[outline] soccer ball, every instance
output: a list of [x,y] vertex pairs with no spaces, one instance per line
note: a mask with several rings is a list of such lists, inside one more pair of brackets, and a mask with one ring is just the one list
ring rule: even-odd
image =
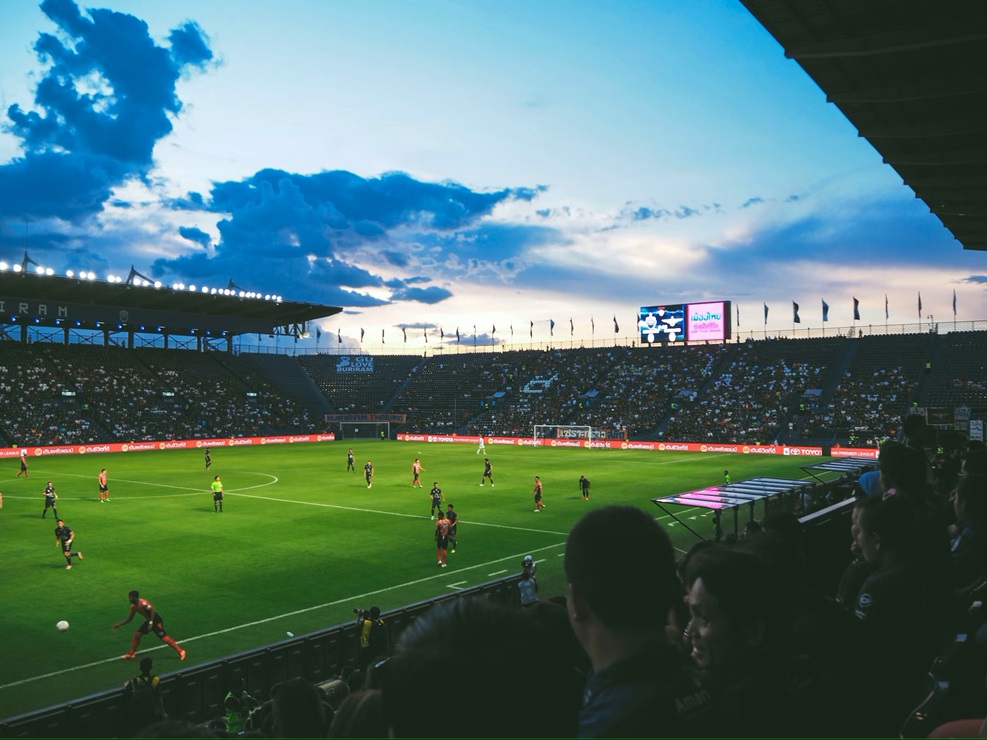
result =
[[66,632],[69,628],[69,622],[65,620],[62,620],[56,623],[56,629],[61,632]]

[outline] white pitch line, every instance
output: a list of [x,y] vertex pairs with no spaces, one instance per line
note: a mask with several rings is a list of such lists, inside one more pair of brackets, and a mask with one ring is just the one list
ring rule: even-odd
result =
[[508,572],[507,568],[499,571],[493,572],[488,574],[488,577],[494,577],[502,574]]
[[462,586],[469,581],[462,581],[450,584],[447,584],[447,588],[450,588],[458,590],[462,590]]
[[[197,636],[179,640],[182,645],[271,622],[349,602],[360,602],[374,596],[391,591],[420,584],[449,575],[449,570],[427,577],[345,598],[246,623]],[[0,686],[0,691],[36,681],[63,675],[88,668],[119,661],[120,657],[114,657],[39,675],[6,684]],[[557,543],[523,553],[500,558],[483,563],[454,570],[458,574],[521,557],[532,552],[539,552],[561,546],[565,543]],[[164,644],[142,650],[137,654],[143,654],[166,648]]]

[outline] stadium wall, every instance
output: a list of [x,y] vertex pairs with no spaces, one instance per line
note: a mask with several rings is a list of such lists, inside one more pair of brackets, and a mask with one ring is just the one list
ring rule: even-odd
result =
[[335,433],[320,434],[279,435],[255,437],[144,441],[124,443],[105,443],[49,446],[35,446],[0,448],[0,459],[20,456],[23,450],[28,457],[40,457],[75,454],[132,452],[154,450],[195,449],[270,445],[283,444],[328,442],[335,441]]

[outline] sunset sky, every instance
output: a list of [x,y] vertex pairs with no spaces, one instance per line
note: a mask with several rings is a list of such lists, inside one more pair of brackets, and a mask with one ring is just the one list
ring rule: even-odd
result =
[[157,280],[224,287],[230,279],[247,290],[344,307],[344,313],[320,323],[322,332],[341,335],[347,347],[379,343],[382,330],[397,345],[406,326],[409,346],[456,331],[485,343],[496,325],[498,340],[548,339],[551,320],[558,338],[613,337],[613,316],[629,336],[638,306],[723,299],[740,306],[740,335],[764,332],[763,305],[769,306],[768,331],[792,328],[792,301],[800,303],[802,326],[822,328],[821,302],[830,304],[828,329],[852,325],[852,298],[860,300],[861,324],[885,324],[885,294],[892,323],[917,323],[920,291],[923,319],[952,322],[955,290],[958,321],[987,318],[987,254],[964,249],[739,2],[528,0],[524,2],[252,0],[115,0],[87,8],[68,0],[4,3],[0,53],[0,260],[19,263],[24,253],[61,274],[70,269],[125,276],[131,267]]

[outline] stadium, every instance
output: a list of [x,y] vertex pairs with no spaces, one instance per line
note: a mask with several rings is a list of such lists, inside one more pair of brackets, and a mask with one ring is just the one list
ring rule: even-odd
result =
[[[983,716],[982,600],[987,575],[983,422],[987,415],[987,321],[955,321],[936,322],[907,324],[854,324],[777,332],[741,331],[732,299],[638,307],[634,327],[582,342],[563,338],[478,344],[450,334],[396,351],[387,345],[299,347],[298,341],[346,308],[226,287],[199,290],[161,284],[134,269],[122,280],[51,274],[25,253],[0,262],[0,516],[3,526],[0,704],[1,737],[130,737],[167,714],[164,735],[347,736],[409,735],[575,736],[584,683],[621,660],[648,659],[633,712],[585,734],[679,736],[924,736],[943,723]],[[956,68],[943,29],[906,26],[873,37],[880,13],[846,22],[852,3],[831,3],[806,17],[797,3],[749,0],[744,4],[844,111],[967,249],[985,249],[982,204],[963,194],[984,185],[966,156],[981,151],[961,136],[889,137],[878,130],[892,114],[918,131],[945,124],[912,102],[918,85],[892,63],[903,47],[934,70]],[[153,659],[155,705],[137,714],[134,676],[143,660]],[[513,707],[519,682],[535,687],[540,707]],[[983,82],[957,73],[956,94],[962,106]],[[433,718],[444,701],[462,716],[457,730]],[[572,538],[593,555],[584,576]],[[623,657],[608,664],[601,656],[619,642]],[[651,536],[672,550],[648,551]],[[695,674],[665,668],[692,662]]]

